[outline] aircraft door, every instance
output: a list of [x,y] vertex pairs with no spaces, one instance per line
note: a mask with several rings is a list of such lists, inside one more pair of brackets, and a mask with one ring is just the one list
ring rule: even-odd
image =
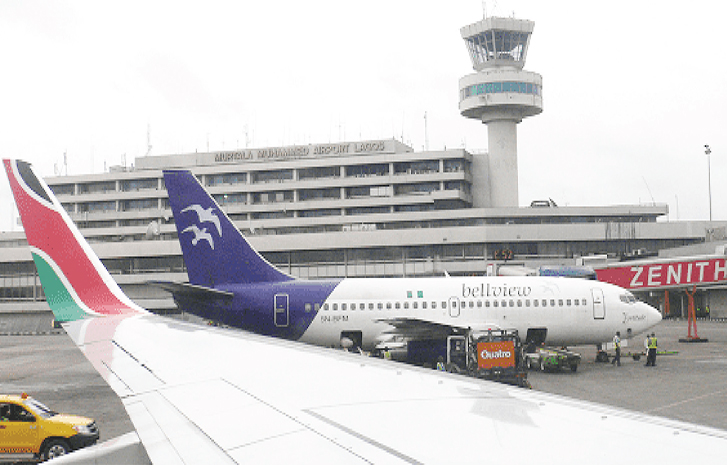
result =
[[593,313],[594,319],[605,319],[605,306],[604,297],[602,289],[598,288],[592,288],[593,306]]
[[460,314],[460,303],[459,299],[455,297],[450,297],[449,300],[448,304],[449,308],[449,313],[450,317],[458,317]]
[[289,323],[289,298],[288,294],[276,294],[274,297],[274,322],[276,327],[288,327]]

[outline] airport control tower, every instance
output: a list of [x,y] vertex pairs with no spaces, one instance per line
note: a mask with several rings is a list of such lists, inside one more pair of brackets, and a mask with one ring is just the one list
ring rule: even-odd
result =
[[461,34],[467,46],[475,73],[462,77],[459,82],[460,99],[459,106],[461,114],[466,117],[481,120],[488,127],[489,192],[473,192],[475,199],[489,199],[489,205],[476,205],[484,201],[475,200],[476,206],[518,207],[517,125],[522,119],[542,112],[542,78],[539,74],[523,70],[534,25],[532,21],[509,18],[489,17],[461,29]]

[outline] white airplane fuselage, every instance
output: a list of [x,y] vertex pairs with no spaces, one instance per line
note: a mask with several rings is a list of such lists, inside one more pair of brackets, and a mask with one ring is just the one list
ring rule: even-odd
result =
[[449,277],[445,278],[370,278],[344,279],[327,298],[308,328],[301,336],[301,341],[324,346],[339,345],[342,332],[361,331],[363,348],[370,349],[395,329],[387,321],[408,320],[465,329],[517,329],[523,340],[529,330],[547,329],[545,342],[550,345],[598,344],[611,340],[618,330],[625,339],[648,329],[661,321],[661,314],[649,305],[635,300],[631,293],[619,287],[597,281],[568,278],[520,277]]

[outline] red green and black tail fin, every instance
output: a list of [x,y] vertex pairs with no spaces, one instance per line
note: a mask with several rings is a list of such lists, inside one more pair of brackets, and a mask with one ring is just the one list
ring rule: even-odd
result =
[[146,313],[123,293],[79,231],[45,182],[34,173],[29,162],[5,159],[4,163],[6,171],[21,218],[34,261],[49,305],[58,321],[71,321],[90,316],[116,315],[130,313]]

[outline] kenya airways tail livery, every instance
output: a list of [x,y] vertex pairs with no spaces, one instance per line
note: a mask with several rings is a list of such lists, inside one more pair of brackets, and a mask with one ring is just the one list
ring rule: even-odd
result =
[[[24,162],[4,160],[5,167],[49,306],[74,342],[121,399],[136,431],[61,458],[59,463],[140,463],[147,460],[139,450],[141,444],[152,463],[275,464],[279,463],[352,464],[467,464],[511,461],[514,449],[528,455],[538,454],[541,463],[574,464],[612,464],[626,456],[634,462],[681,463],[719,463],[727,453],[727,432],[476,379],[229,329],[191,324],[154,315],[136,306],[118,288],[45,183]],[[574,310],[572,326],[582,325],[583,313],[606,326],[611,312],[630,310],[619,320],[628,328],[652,316],[619,288],[513,280],[396,280],[360,281],[360,289],[348,282],[304,283],[279,272],[245,246],[239,252],[255,269],[224,260],[221,264],[241,270],[242,282],[236,284],[217,282],[230,268],[197,285],[186,285],[188,292],[215,300],[221,309],[243,303],[238,318],[252,328],[257,318],[268,333],[280,327],[288,337],[313,341],[310,330],[325,334],[325,328],[361,331],[369,341],[368,329],[456,328],[459,320],[498,311],[503,322],[522,311],[560,313],[559,318],[537,320],[543,327]],[[182,230],[194,223],[201,234],[192,229],[180,235],[192,248],[225,249],[231,225],[215,204],[195,206],[182,214],[195,216]],[[563,431],[568,431],[569,446],[551,455],[541,453],[562,441]],[[483,444],[488,446],[480,454],[471,447],[446,447],[442,444]]]
[[173,292],[177,303],[184,311],[258,333],[325,346],[338,346],[349,343],[367,349],[409,340],[442,338],[469,329],[517,329],[526,340],[556,345],[597,344],[611,340],[617,330],[628,337],[649,329],[661,320],[660,312],[636,299],[630,292],[612,285],[589,280],[543,277],[440,277],[418,278],[351,278],[319,281],[296,279],[273,266],[257,253],[212,197],[189,171],[170,170],[163,172],[189,277],[189,284],[164,283],[164,287]]

